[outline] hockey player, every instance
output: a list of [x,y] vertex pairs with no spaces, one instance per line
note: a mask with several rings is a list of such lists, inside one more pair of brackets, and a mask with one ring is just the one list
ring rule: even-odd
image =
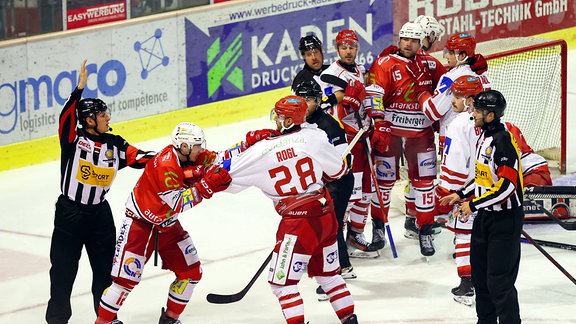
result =
[[379,136],[379,125],[386,121],[392,123],[391,129],[392,137],[388,150],[381,153],[374,164],[379,165],[379,172],[382,176],[378,184],[383,196],[385,216],[390,208],[390,196],[393,185],[399,177],[399,161],[403,151],[408,167],[408,175],[415,192],[415,206],[417,221],[419,228],[419,239],[422,256],[432,256],[435,252],[432,240],[434,217],[433,211],[434,205],[433,181],[436,176],[436,159],[434,139],[434,132],[431,126],[432,122],[425,117],[417,101],[417,93],[428,90],[439,80],[440,75],[435,63],[428,54],[418,54],[425,36],[424,32],[420,25],[410,22],[403,25],[399,33],[399,49],[398,53],[380,57],[372,66],[370,70],[370,83],[374,83],[382,87],[384,91],[382,102],[386,110],[384,118],[375,118],[375,129],[374,136]]
[[475,196],[472,200],[463,202],[458,209],[456,217],[464,221],[478,210],[472,229],[470,257],[472,270],[472,280],[476,293],[476,311],[479,323],[521,323],[517,293],[514,283],[517,277],[520,261],[520,235],[522,230],[524,214],[523,207],[523,179],[520,167],[520,153],[513,137],[506,129],[500,119],[504,113],[506,102],[502,94],[496,90],[483,91],[475,97],[473,103],[473,119],[476,126],[481,128],[482,132],[477,142],[475,154],[475,177],[466,183],[464,187],[456,192],[442,198],[441,203],[453,204],[468,197]]
[[[112,212],[105,195],[109,191],[118,171],[128,166],[135,168],[143,168],[153,155],[153,152],[144,152],[127,143],[122,137],[108,133],[110,117],[106,105],[102,100],[94,98],[80,99],[87,82],[88,74],[85,59],[79,71],[78,83],[65,104],[60,115],[58,132],[61,150],[61,193],[56,203],[53,232],[50,249],[50,297],[45,316],[47,323],[68,323],[72,313],[70,299],[83,247],[86,248],[92,270],[92,292],[94,303],[94,310],[97,311],[100,297],[105,288],[111,284],[110,272],[116,233]],[[115,319],[115,323],[123,323]]]
[[[336,37],[336,46],[339,60],[331,64],[321,75],[324,94],[329,96],[334,95],[338,104],[333,106],[330,112],[340,121],[352,112],[358,111],[365,97],[364,81],[365,67],[355,62],[359,47],[358,37],[353,30],[341,30]],[[368,214],[369,201],[373,192],[367,160],[363,147],[363,140],[357,143],[351,152],[354,159],[352,172],[355,180],[354,189],[348,205],[349,215],[349,221],[347,227],[347,241],[352,248],[351,257],[364,256],[364,252],[372,252],[367,257],[374,257],[378,256],[375,249],[369,247],[370,243],[366,239],[364,235],[364,229]],[[349,142],[356,135],[358,128],[355,116],[351,114],[349,122],[343,122],[347,137]],[[364,121],[364,126],[370,127],[370,121],[367,116]]]
[[143,174],[135,186],[126,203],[126,214],[117,240],[112,271],[113,284],[105,290],[101,299],[95,324],[110,323],[122,305],[124,300],[141,279],[145,265],[154,252],[156,240],[157,250],[162,260],[162,268],[171,270],[177,278],[169,285],[166,309],[162,308],[159,324],[180,324],[178,318],[185,308],[202,276],[202,271],[199,258],[190,235],[183,228],[178,219],[179,214],[197,205],[214,194],[227,188],[231,180],[227,171],[215,165],[208,167],[213,160],[204,158],[212,152],[204,152],[205,138],[201,128],[191,123],[185,122],[177,125],[172,133],[172,143],[156,154],[151,162],[147,164]]
[[223,167],[229,169],[232,182],[226,192],[239,192],[251,186],[259,187],[266,196],[273,200],[276,210],[281,217],[276,236],[276,241],[268,279],[273,293],[278,299],[287,323],[294,324],[304,323],[304,306],[297,284],[305,273],[314,278],[328,295],[333,308],[342,323],[358,323],[354,310],[354,302],[345,282],[339,274],[338,249],[336,240],[337,224],[331,197],[325,189],[323,180],[332,181],[347,174],[348,167],[340,152],[331,144],[323,131],[315,127],[304,127],[305,117],[308,106],[303,98],[291,95],[280,99],[274,106],[274,119],[281,136],[272,137],[259,141],[241,154],[223,162]]

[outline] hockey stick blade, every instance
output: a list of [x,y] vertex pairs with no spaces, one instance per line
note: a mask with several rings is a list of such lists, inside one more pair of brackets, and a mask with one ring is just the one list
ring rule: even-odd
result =
[[273,255],[273,252],[270,253],[264,262],[257,271],[253,277],[244,289],[237,293],[228,295],[210,293],[205,297],[209,303],[218,304],[227,304],[237,302],[241,300],[244,297],[261,274],[268,265]]
[[532,198],[528,195],[525,196],[541,211],[563,228],[567,230],[576,230],[576,219],[563,220],[559,218],[542,206]]
[[[569,244],[565,243],[549,241],[534,239],[534,241],[542,246],[547,247],[549,247],[561,249],[573,251],[576,251],[576,245]],[[521,242],[531,244],[531,242],[525,238],[520,238]]]

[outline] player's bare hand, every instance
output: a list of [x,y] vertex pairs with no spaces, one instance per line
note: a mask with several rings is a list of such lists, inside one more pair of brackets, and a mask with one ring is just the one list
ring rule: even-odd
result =
[[457,214],[458,219],[464,222],[466,222],[472,213],[469,203],[469,201],[467,201],[456,207],[458,211]]
[[439,199],[440,205],[444,206],[447,205],[452,205],[456,203],[456,202],[461,199],[457,193],[452,193],[452,194],[445,196]]
[[85,88],[87,82],[88,72],[86,68],[85,68],[87,60],[84,60],[79,71],[79,75],[78,86],[77,84],[78,89],[84,89],[84,86]]

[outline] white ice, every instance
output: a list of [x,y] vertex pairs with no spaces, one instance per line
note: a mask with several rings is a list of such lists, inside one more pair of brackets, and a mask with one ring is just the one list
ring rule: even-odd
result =
[[[204,275],[180,320],[184,323],[284,323],[278,302],[271,292],[264,273],[241,302],[224,305],[209,304],[204,297],[209,293],[232,294],[242,289],[265,259],[274,244],[274,237],[279,218],[268,199],[257,190],[251,189],[236,195],[220,193],[184,214],[179,218],[194,240],[203,264]],[[453,234],[444,230],[435,240],[437,251],[428,264],[423,261],[417,242],[403,237],[402,193],[403,183],[398,183],[394,190],[390,222],[399,257],[394,259],[388,246],[380,258],[369,260],[352,259],[358,278],[346,281],[355,301],[356,310],[360,323],[476,323],[475,309],[453,302],[450,289],[459,283],[453,258]],[[55,201],[59,194],[59,161],[0,172],[0,210],[0,323],[43,323],[49,292],[49,252]],[[575,323],[574,314],[576,286],[533,246],[522,243],[522,259],[517,283],[523,323]],[[161,307],[165,305],[168,288],[174,276],[149,262],[145,268],[142,281],[128,297],[118,316],[126,324],[157,323]],[[84,253],[71,298],[73,313],[70,323],[79,324],[93,323],[95,318],[90,291],[91,273],[87,258]],[[206,129],[209,148],[224,148],[241,139],[248,130],[272,126],[265,117],[235,124]],[[328,302],[318,302],[315,297],[316,282],[305,277],[299,285],[305,304],[306,319],[313,324],[338,323]],[[123,214],[125,201],[141,171],[129,169],[120,172],[108,196],[118,225]],[[535,239],[576,244],[575,234],[555,225],[524,226]],[[575,138],[576,66],[571,58],[569,69],[569,139]],[[576,251],[545,248],[572,276],[576,276]],[[169,143],[168,138],[134,144],[145,149],[160,149]],[[576,172],[576,153],[569,142],[568,172]],[[369,239],[371,231],[369,224],[365,230]]]

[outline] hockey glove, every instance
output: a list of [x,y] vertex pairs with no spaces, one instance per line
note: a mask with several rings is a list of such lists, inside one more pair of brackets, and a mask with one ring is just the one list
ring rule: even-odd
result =
[[412,77],[414,81],[414,91],[418,94],[425,92],[433,92],[433,78],[427,66],[422,63],[422,62],[417,55],[414,59],[409,62],[406,66],[407,71]]
[[260,141],[265,139],[269,137],[279,136],[280,134],[281,133],[273,129],[263,129],[259,130],[251,131],[246,134],[246,138],[245,143],[246,143],[246,147],[249,147]]
[[378,58],[392,54],[396,53],[399,49],[398,47],[394,45],[391,45],[389,46],[381,51],[381,52],[378,56]]
[[488,67],[486,59],[480,54],[476,54],[472,59],[470,68],[476,73],[479,75],[485,73],[488,69]]
[[360,108],[360,106],[366,96],[366,90],[364,86],[360,81],[350,79],[345,91],[345,95],[342,101],[342,104],[350,108],[354,111],[358,111]]
[[371,145],[374,151],[378,153],[383,153],[388,151],[388,147],[391,139],[391,129],[392,123],[388,121],[383,120],[379,120],[374,122],[374,131],[371,138]]
[[205,199],[211,198],[214,193],[224,190],[228,187],[232,180],[227,170],[222,168],[218,165],[213,165],[207,170],[205,175],[199,182],[194,185],[198,193]]
[[188,187],[192,187],[195,183],[199,181],[203,178],[205,174],[206,168],[204,165],[197,165],[193,166],[189,166],[183,169],[184,175],[184,182]]

